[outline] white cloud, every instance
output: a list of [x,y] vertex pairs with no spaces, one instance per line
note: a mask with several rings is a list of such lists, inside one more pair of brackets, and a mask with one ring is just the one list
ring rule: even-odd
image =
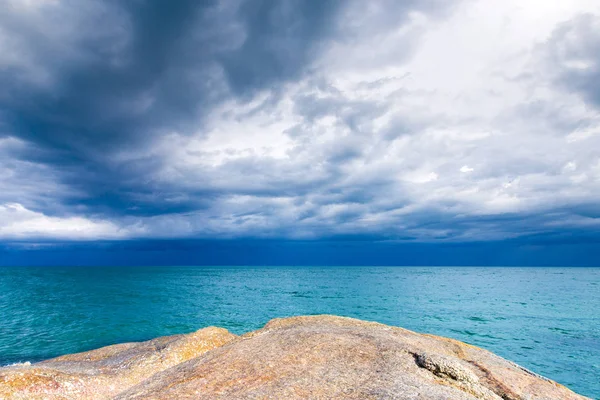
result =
[[17,203],[10,204],[0,204],[0,238],[4,240],[9,239],[40,239],[44,238],[77,240],[126,238],[131,233],[119,229],[115,224],[105,221],[96,221],[81,217],[54,217],[30,210]]
[[594,121],[594,125],[584,128],[579,128],[568,134],[566,137],[567,143],[571,143],[584,140],[600,135],[600,120],[598,121]]

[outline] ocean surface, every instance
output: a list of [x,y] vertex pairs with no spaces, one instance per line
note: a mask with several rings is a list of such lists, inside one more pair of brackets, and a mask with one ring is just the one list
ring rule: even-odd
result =
[[38,361],[63,354],[83,351],[114,343],[145,340],[159,336],[189,332],[211,325],[224,327],[237,334],[259,328],[273,317],[326,313],[376,321],[413,330],[451,337],[486,348],[590,397],[600,399],[600,268],[350,267],[0,267],[0,365],[26,361]]

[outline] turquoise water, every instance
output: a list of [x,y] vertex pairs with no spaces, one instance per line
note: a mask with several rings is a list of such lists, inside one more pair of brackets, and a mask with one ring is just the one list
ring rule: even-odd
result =
[[580,393],[600,399],[600,268],[590,268],[322,267],[96,267],[92,268],[70,267],[2,267],[0,271],[0,364],[40,360],[67,353],[83,351],[118,342],[144,340],[159,336],[193,331],[209,325],[223,326],[238,334],[259,328],[271,318],[294,315],[327,313],[361,318],[454,338],[487,348],[534,371],[558,381]]

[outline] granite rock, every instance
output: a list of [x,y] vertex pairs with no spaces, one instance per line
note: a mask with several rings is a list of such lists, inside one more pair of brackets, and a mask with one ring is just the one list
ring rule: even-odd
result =
[[159,372],[199,356],[212,349],[223,345],[237,337],[224,329],[209,327],[190,334],[169,336],[139,343],[126,343],[109,346],[87,352],[63,356],[34,364],[19,364],[0,369],[0,399],[30,400],[45,399],[110,399],[126,389],[139,383]]
[[33,365],[0,369],[0,398],[93,399],[317,399],[481,399],[488,400],[585,399],[561,385],[531,372],[486,350],[454,340],[410,331],[381,324],[334,316],[310,316],[272,320],[262,329],[237,337],[217,328],[207,328],[190,335],[164,338],[138,344],[116,345],[86,353],[62,357]]

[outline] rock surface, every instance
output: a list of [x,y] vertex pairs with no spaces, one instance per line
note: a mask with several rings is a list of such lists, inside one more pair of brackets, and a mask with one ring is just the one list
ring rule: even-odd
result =
[[161,338],[142,343],[115,345],[89,352],[61,357],[29,366],[13,366],[0,369],[0,398],[13,399],[312,399],[481,399],[489,400],[586,399],[555,383],[487,351],[455,340],[423,334],[375,323],[333,316],[310,316],[273,320],[260,330],[238,337],[218,328],[206,328],[192,334]]
[[163,337],[145,342],[118,344],[83,353],[68,355],[31,365],[25,364],[11,366],[0,369],[0,399],[21,399],[25,400],[46,399],[109,399],[159,372],[201,355],[210,350],[223,345],[237,337],[224,329],[209,327],[190,334]]

